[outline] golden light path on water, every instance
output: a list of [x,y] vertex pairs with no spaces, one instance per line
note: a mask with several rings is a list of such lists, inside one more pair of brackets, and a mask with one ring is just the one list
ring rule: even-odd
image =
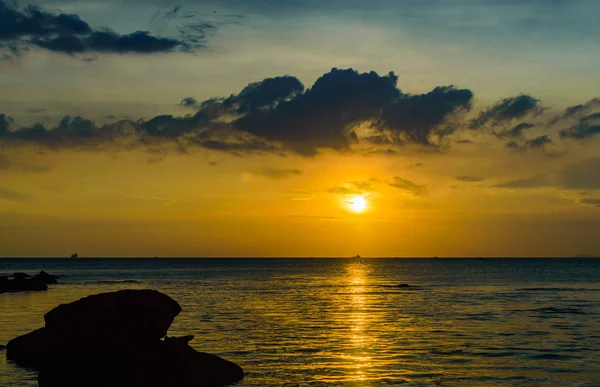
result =
[[360,264],[352,264],[347,267],[349,279],[351,277],[352,287],[351,303],[354,310],[349,318],[352,325],[351,332],[351,341],[357,352],[355,355],[349,355],[350,359],[355,363],[355,379],[361,381],[365,379],[363,368],[370,366],[371,357],[365,353],[365,348],[371,344],[371,340],[368,335],[368,322],[365,315],[366,314],[365,305],[366,300],[363,294],[365,290],[365,284],[366,268]]

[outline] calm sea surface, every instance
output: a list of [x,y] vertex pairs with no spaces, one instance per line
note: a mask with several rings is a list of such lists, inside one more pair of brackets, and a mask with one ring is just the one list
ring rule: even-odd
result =
[[[178,301],[184,309],[171,327],[171,335],[195,335],[193,346],[198,350],[217,354],[242,366],[248,375],[238,386],[282,386],[286,384],[302,386],[558,386],[600,386],[600,260],[584,259],[156,259],[4,260],[0,261],[0,275],[20,271],[34,273],[42,269],[64,277],[47,292],[11,294],[0,294],[0,344],[43,325],[43,314],[57,305],[91,294],[129,288],[150,288],[160,290]],[[36,386],[35,374],[14,366],[0,352],[0,387]],[[384,287],[402,283],[421,287],[417,289],[397,289]]]

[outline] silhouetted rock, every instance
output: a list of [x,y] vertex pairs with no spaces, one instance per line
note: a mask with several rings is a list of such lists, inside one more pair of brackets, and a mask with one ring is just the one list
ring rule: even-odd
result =
[[215,355],[198,352],[188,345],[194,336],[176,337],[165,337],[171,323],[181,310],[178,303],[166,295],[153,290],[124,290],[86,297],[72,303],[60,305],[45,315],[46,326],[30,333],[11,340],[7,346],[7,357],[18,364],[39,369],[39,385],[44,387],[63,386],[116,386],[213,387],[226,385],[242,379],[244,374],[240,367]]
[[53,356],[62,352],[66,345],[66,341],[59,336],[51,334],[46,328],[40,328],[27,334],[18,337],[8,342],[7,347],[7,358],[20,365],[29,367],[38,368],[52,360]]
[[30,291],[40,291],[47,290],[48,288],[46,283],[38,278],[34,278],[24,273],[14,273],[12,278],[5,276],[0,276],[0,293],[7,292]]
[[67,337],[116,342],[120,344],[141,342],[148,343],[158,341],[166,335],[167,331],[174,319],[181,311],[179,304],[170,297],[155,290],[122,290],[116,292],[99,294],[86,297],[72,303],[60,305],[44,315],[45,326],[52,331]]
[[0,351],[2,351],[6,349],[6,348],[4,345],[0,345]]
[[37,274],[32,278],[38,280],[46,284],[57,284],[58,282],[58,276],[52,275],[42,270],[39,274]]
[[381,285],[382,287],[389,288],[403,289],[416,290],[421,289],[423,288],[419,286],[415,286],[404,283],[396,285]]

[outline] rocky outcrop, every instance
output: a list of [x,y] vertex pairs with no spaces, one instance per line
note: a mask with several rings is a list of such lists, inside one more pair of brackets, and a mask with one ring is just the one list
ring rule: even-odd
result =
[[198,352],[188,345],[194,336],[178,338],[165,337],[167,330],[181,309],[178,303],[166,295],[153,290],[124,290],[119,292],[107,293],[87,297],[69,304],[61,305],[47,313],[44,318],[46,323],[44,327],[10,341],[7,346],[7,357],[18,364],[39,369],[39,385],[43,387],[66,386],[119,386],[210,387],[223,386],[241,380],[244,375],[243,370],[235,364],[214,355]]
[[44,271],[42,271],[33,277],[25,273],[17,272],[19,273],[13,273],[12,278],[9,276],[0,276],[0,293],[7,292],[34,291],[41,291],[48,290],[48,284],[56,284],[58,277],[49,274]]
[[46,284],[57,284],[58,282],[58,276],[52,275],[42,270],[39,274],[37,274],[32,278],[34,279],[42,282]]
[[116,343],[120,345],[140,343],[144,344],[153,343],[166,336],[168,329],[177,315],[182,311],[180,305],[170,297],[155,290],[123,290],[120,291],[89,296],[68,304],[62,304],[47,313],[44,317],[46,328],[63,337],[67,337],[71,339],[88,341],[92,340],[107,343]]

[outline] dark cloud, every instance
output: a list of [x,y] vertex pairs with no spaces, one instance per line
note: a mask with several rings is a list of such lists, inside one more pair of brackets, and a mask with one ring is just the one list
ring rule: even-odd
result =
[[600,133],[600,113],[595,113],[584,117],[579,120],[579,122],[567,129],[560,130],[559,136],[562,138],[583,139],[590,138]]
[[531,114],[540,114],[544,109],[540,107],[538,100],[528,95],[523,94],[516,97],[506,98],[489,108],[481,112],[478,117],[471,121],[470,126],[473,129],[478,129],[488,124],[494,126],[500,123],[505,123],[517,119],[519,119]]
[[236,140],[216,140],[196,141],[197,144],[206,149],[231,153],[238,156],[241,156],[245,153],[271,153],[279,150],[280,149],[260,139],[240,139]]
[[127,34],[120,34],[106,28],[95,30],[77,15],[61,13],[55,14],[34,6],[28,6],[20,10],[0,0],[0,44],[9,48],[13,54],[17,54],[28,46],[32,45],[56,52],[68,54],[74,54],[87,52],[102,53],[135,53],[146,54],[179,50],[189,51],[201,45],[201,41],[182,38],[173,38],[154,36],[147,31],[137,31]]
[[[56,147],[81,145],[98,147],[125,138],[130,146],[154,146],[161,142],[175,142],[179,151],[185,152],[188,147],[201,147],[209,150],[227,152],[240,156],[247,153],[282,153],[289,152],[311,157],[324,149],[347,151],[357,143],[371,142],[372,147],[357,147],[360,154],[397,155],[397,147],[415,144],[426,150],[438,150],[450,143],[444,138],[457,130],[464,130],[468,125],[462,114],[470,109],[473,95],[470,90],[447,86],[436,87],[430,92],[422,94],[404,94],[397,86],[397,76],[392,72],[382,76],[374,72],[360,73],[352,69],[334,69],[322,76],[307,90],[297,78],[288,75],[271,78],[249,84],[238,93],[224,98],[218,97],[199,102],[193,97],[184,98],[179,105],[196,109],[194,113],[181,116],[160,115],[147,119],[124,119],[103,125],[82,117],[66,117],[55,127],[51,128],[40,124],[9,130],[11,119],[0,114],[0,137],[5,141],[17,140]],[[505,99],[481,113],[479,122],[502,121],[513,128],[495,134],[500,138],[508,137],[517,138],[505,146],[520,151],[538,149],[550,156],[546,148],[555,144],[547,134],[528,140],[521,135],[533,125],[524,121],[516,125],[510,121],[541,110],[536,99],[526,95]],[[599,114],[590,114],[580,120],[587,125],[596,125]],[[471,140],[460,140],[459,144],[470,144]]]
[[186,97],[181,101],[179,105],[184,107],[197,108],[199,105],[198,101],[193,97]]
[[581,202],[583,204],[591,205],[592,206],[599,207],[600,209],[600,199],[592,198],[588,198],[586,199],[582,199]]
[[417,95],[409,95],[401,94],[392,100],[390,104],[384,107],[376,123],[376,127],[380,130],[388,133],[395,142],[408,142],[426,145],[435,145],[436,137],[442,137],[452,133],[456,128],[450,125],[443,128],[439,127],[450,114],[471,109],[473,94],[470,90],[458,89],[453,86],[436,87],[429,93]]
[[7,135],[9,131],[12,121],[11,117],[9,117],[3,114],[0,114],[0,137]]
[[153,36],[147,31],[138,31],[125,35],[121,35],[111,31],[95,31],[88,35],[83,37],[70,34],[62,34],[57,36],[45,37],[37,37],[30,40],[33,44],[51,51],[60,52],[68,54],[74,54],[86,52],[109,53],[135,53],[146,54],[162,52],[169,52],[179,48],[189,48],[185,42],[176,39],[157,37]]
[[289,100],[301,94],[304,90],[304,86],[297,78],[289,76],[281,76],[283,77],[267,78],[262,81],[252,83],[247,86],[237,95],[232,95],[223,101],[223,105],[240,114],[254,113],[261,110],[273,109],[277,107],[279,103]]
[[600,98],[595,98],[583,104],[576,105],[566,108],[562,114],[555,117],[550,120],[549,124],[554,124],[559,121],[572,118],[577,118],[588,113],[594,109],[600,108]]
[[455,143],[459,144],[473,144],[473,141],[469,140],[460,140]]
[[65,116],[60,122],[58,126],[53,129],[46,129],[46,127],[40,124],[35,124],[29,127],[25,127],[15,131],[5,134],[6,138],[32,142],[53,146],[70,146],[84,143],[93,138],[99,138],[108,133],[104,128],[97,127],[93,121],[85,119],[79,116],[75,117]]
[[503,138],[507,137],[514,138],[522,138],[524,134],[524,130],[534,127],[534,125],[529,123],[520,123],[515,126],[511,129],[504,130],[498,133],[494,132],[492,133],[495,135],[499,138]]
[[548,135],[543,135],[525,142],[525,147],[533,149],[544,149],[548,145],[555,145],[555,143],[550,139]]
[[556,145],[550,138],[548,135],[544,135],[528,140],[524,141],[523,145],[521,145],[515,141],[511,141],[506,144],[505,147],[516,151],[525,151],[529,149],[536,149],[546,151],[546,146],[551,145]]
[[[391,73],[387,76],[381,77],[374,72],[360,74],[352,69],[344,70],[333,69],[332,71],[319,78],[312,87],[305,92],[280,103],[273,107],[254,111],[235,121],[235,127],[269,140],[282,142],[289,148],[299,153],[307,155],[315,154],[318,148],[346,149],[349,145],[349,129],[354,124],[374,119],[380,109],[392,99],[399,95],[399,90],[395,87],[397,77]],[[251,105],[264,105],[264,101],[257,104],[246,102]]]
[[265,177],[274,180],[282,180],[301,175],[302,171],[298,169],[282,169],[270,168],[266,168],[263,170],[258,172],[254,172],[253,174]]
[[417,184],[409,180],[396,176],[393,181],[389,185],[392,187],[402,190],[407,191],[415,195],[415,196],[420,194],[424,191],[425,187]]
[[302,88],[295,78],[280,78],[271,88],[281,92],[262,97],[264,93],[241,93],[223,102],[242,100],[245,106],[255,106],[254,111],[237,108],[237,113],[249,113],[234,122],[236,128],[270,140],[282,142],[287,147],[299,153],[308,155],[315,154],[318,148],[345,149],[352,143],[360,140],[352,128],[358,124],[368,123],[381,134],[367,137],[367,141],[379,144],[411,142],[426,145],[432,145],[431,136],[448,115],[462,109],[469,109],[472,93],[468,90],[460,90],[450,86],[437,88],[428,94],[414,95],[403,94],[396,86],[397,77],[393,72],[381,77],[376,72],[360,73],[352,69],[343,70],[334,68],[316,81],[313,87],[301,94]]
[[542,175],[536,176],[527,178],[512,180],[502,183],[496,185],[493,187],[500,188],[520,189],[527,188],[536,188],[550,186],[552,185],[552,181],[546,176]]
[[456,176],[455,179],[462,182],[468,182],[470,183],[481,182],[485,180],[484,178],[472,176],[464,175],[462,176]]

